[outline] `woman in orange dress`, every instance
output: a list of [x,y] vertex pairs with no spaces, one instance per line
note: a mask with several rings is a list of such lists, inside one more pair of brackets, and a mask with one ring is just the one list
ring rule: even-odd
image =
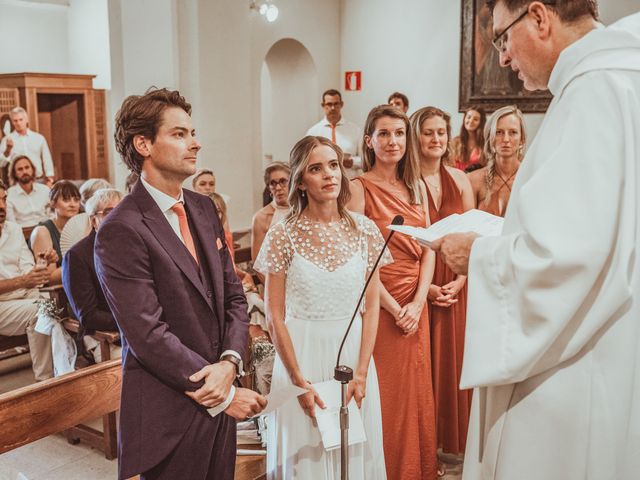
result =
[[455,137],[451,142],[452,158],[447,160],[448,164],[453,166],[458,169],[468,172],[476,169],[484,165],[483,153],[484,145],[484,129],[486,121],[486,115],[482,108],[472,107],[465,112],[459,136]]
[[[388,480],[431,480],[437,477],[435,414],[432,385],[428,311],[425,304],[434,269],[435,257],[433,252],[421,246],[408,236],[397,234],[391,239],[389,246],[394,262],[380,269],[381,289],[379,326],[373,355],[378,369],[382,414],[384,453]],[[409,136],[409,120],[403,112],[389,105],[381,105],[370,112],[366,122],[363,143],[363,164],[365,173],[351,182],[352,200],[348,207],[372,219],[385,237],[390,233],[387,227],[396,215],[403,215],[405,225],[425,227],[429,224],[425,201],[425,191],[420,179],[419,168]]]
[[505,216],[512,186],[524,155],[526,144],[526,132],[523,114],[516,106],[507,106],[496,110],[490,118],[485,128],[485,147],[484,154],[487,160],[487,166],[469,173],[468,177],[471,183],[477,208],[497,216]]
[[[438,445],[445,453],[456,454],[464,453],[468,426],[472,390],[458,390],[462,368],[466,314],[466,277],[457,275],[449,269],[438,253],[432,284],[429,289],[428,302],[431,331],[431,346],[433,383],[436,409]],[[411,118],[411,134],[418,153],[422,178],[427,191],[430,221],[434,223],[453,214],[459,214],[474,207],[474,198],[470,182],[464,172],[455,168],[446,166],[449,156],[448,143],[451,131],[450,116],[439,108],[427,107],[416,111]]]

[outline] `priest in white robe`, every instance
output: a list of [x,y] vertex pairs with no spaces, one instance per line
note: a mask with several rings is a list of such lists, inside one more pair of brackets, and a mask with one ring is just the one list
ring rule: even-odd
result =
[[463,474],[463,479],[539,480],[640,479],[640,12],[605,28],[594,20],[597,14],[565,22],[556,8],[542,3],[497,0],[493,13],[496,38],[507,28],[506,35],[493,41],[501,52],[501,64],[517,70],[529,90],[548,87],[554,96],[541,127],[518,172],[501,236],[478,238],[472,234],[455,234],[444,237],[434,246],[457,273],[468,273],[468,313],[461,388],[475,387]]

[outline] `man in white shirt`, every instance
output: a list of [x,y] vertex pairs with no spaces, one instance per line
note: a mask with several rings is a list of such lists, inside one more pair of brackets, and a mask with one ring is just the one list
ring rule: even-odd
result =
[[7,190],[7,219],[18,224],[22,227],[29,227],[37,225],[40,222],[48,219],[47,208],[49,201],[49,187],[39,183],[35,182],[35,171],[34,166],[30,159],[26,156],[16,156],[11,164],[10,173],[10,177],[15,184]]
[[33,131],[28,128],[29,123],[27,111],[21,107],[15,107],[10,112],[10,117],[14,130],[0,141],[0,168],[19,155],[25,155],[31,159],[35,168],[35,175],[36,179],[43,181],[49,185],[53,184],[54,172],[54,167],[50,151],[45,137],[39,133]]
[[640,12],[605,28],[597,22],[597,3],[593,0],[544,2],[524,0],[499,0],[488,3],[493,13],[494,45],[499,52],[502,66],[511,66],[529,91],[547,88],[555,96],[514,182],[501,236],[477,238],[472,234],[449,234],[434,246],[457,274],[469,274],[467,321],[461,388],[475,387],[463,474],[463,479],[573,480],[638,478],[640,470],[640,254]]
[[[35,379],[39,381],[52,377],[53,369],[50,337],[34,331],[38,308],[34,301],[40,297],[36,287],[49,282],[49,271],[45,268],[34,268],[34,259],[25,241],[21,228],[16,224],[6,220],[6,191],[5,186],[0,180],[0,335],[13,336],[27,334]],[[57,255],[50,249],[46,254],[46,261],[53,262],[57,261]]]
[[323,92],[321,105],[325,113],[325,117],[307,131],[307,135],[320,136],[330,139],[333,143],[338,145],[344,151],[344,165],[347,171],[349,178],[353,178],[363,173],[362,167],[361,150],[361,145],[363,136],[362,129],[357,125],[342,118],[341,111],[344,105],[340,91],[333,89]]

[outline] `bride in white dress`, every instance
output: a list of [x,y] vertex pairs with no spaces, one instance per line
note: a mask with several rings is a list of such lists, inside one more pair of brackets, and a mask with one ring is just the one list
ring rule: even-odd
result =
[[[266,276],[265,300],[269,329],[277,350],[272,379],[273,392],[292,383],[310,391],[281,407],[268,418],[267,479],[336,480],[340,478],[340,449],[325,451],[315,420],[315,411],[325,405],[311,384],[332,379],[339,346],[368,275],[383,245],[384,241],[376,225],[366,217],[346,211],[345,206],[349,198],[349,182],[342,165],[343,154],[340,149],[323,137],[305,137],[292,148],[290,163],[292,175],[289,187],[290,216],[269,229],[253,268]],[[341,364],[354,368],[354,379],[349,385],[349,398],[353,397],[360,409],[368,441],[349,447],[349,471],[351,479],[373,480],[386,479],[378,382],[372,355],[376,335],[379,309],[379,277],[376,269],[364,300],[364,313],[356,318],[342,353]],[[390,255],[385,254],[380,266],[390,262]]]

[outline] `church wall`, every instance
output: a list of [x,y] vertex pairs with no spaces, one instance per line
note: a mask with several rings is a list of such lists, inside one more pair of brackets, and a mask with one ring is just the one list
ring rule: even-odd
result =
[[[408,95],[410,102],[410,113],[423,106],[432,105],[440,107],[452,115],[452,131],[459,132],[463,115],[458,112],[458,102],[461,0],[402,0],[402,8],[384,0],[344,0],[341,4],[341,71],[362,70],[362,92],[345,92],[345,116],[363,126],[367,115],[372,106],[386,102],[389,94],[396,90]],[[627,15],[640,10],[640,0],[599,0],[601,20],[607,24]],[[534,136],[543,118],[543,114],[525,114],[530,139]]]

